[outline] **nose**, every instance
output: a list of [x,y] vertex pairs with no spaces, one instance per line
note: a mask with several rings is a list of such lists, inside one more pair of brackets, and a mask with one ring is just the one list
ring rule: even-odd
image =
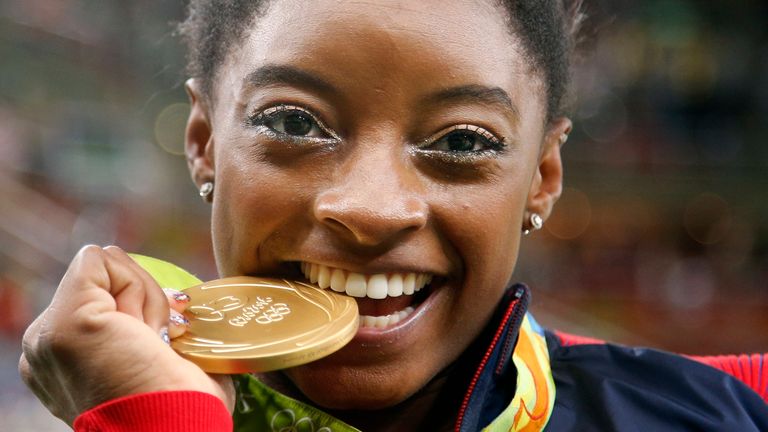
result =
[[315,219],[343,238],[365,246],[375,246],[394,241],[408,233],[416,231],[426,226],[428,218],[428,206],[419,190],[420,186],[417,177],[396,157],[387,157],[380,152],[351,160],[333,174],[330,186],[316,195],[314,206]]

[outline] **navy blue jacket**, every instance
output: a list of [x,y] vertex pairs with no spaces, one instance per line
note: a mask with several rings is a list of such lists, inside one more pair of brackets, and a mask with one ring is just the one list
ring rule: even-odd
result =
[[[639,431],[643,432],[690,431],[768,432],[768,374],[768,355],[754,356],[732,375],[709,365],[683,356],[646,348],[634,348],[599,342],[575,343],[563,334],[547,330],[545,333],[556,390],[555,406],[545,430],[549,432],[572,431]],[[495,340],[475,376],[476,382],[467,395],[456,425],[456,431],[479,431],[499,415],[514,395],[516,372],[510,360],[514,343],[529,302],[530,292],[524,285],[514,285],[507,291],[496,318],[486,333],[501,334],[500,340]],[[735,376],[751,383],[752,388]]]

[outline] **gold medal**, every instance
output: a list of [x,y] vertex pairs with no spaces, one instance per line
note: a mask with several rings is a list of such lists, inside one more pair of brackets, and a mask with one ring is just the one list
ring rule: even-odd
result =
[[351,340],[357,331],[359,318],[357,304],[353,298],[299,282],[276,279],[248,277],[233,277],[208,282],[183,290],[192,297],[184,315],[191,321],[185,334],[171,341],[172,348],[207,372],[229,374],[267,371],[286,368],[314,361],[335,352]]

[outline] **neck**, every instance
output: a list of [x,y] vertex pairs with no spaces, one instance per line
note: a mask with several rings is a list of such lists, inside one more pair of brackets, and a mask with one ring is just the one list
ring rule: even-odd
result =
[[[324,410],[330,415],[362,431],[382,432],[395,431],[448,431],[453,430],[454,423],[469,380],[466,371],[473,369],[460,361],[451,365],[435,377],[422,389],[404,401],[394,406],[378,410]],[[310,405],[316,405],[305,397],[284,373],[277,372],[259,375],[261,380],[274,389],[280,392]]]
[[[363,431],[381,432],[390,431],[448,431],[453,430],[458,413],[471,379],[496,330],[495,326],[504,310],[502,307],[490,321],[490,324],[465,351],[463,355],[433,378],[430,382],[414,395],[394,406],[378,410],[330,410],[322,408],[329,414],[342,421]],[[260,380],[277,391],[312,406],[318,406],[305,396],[284,373],[278,371],[259,375]]]

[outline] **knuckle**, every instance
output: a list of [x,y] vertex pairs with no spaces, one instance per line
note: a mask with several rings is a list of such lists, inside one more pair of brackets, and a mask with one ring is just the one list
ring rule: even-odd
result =
[[19,374],[24,382],[28,385],[33,380],[33,375],[31,372],[31,367],[26,356],[23,352],[19,360],[18,366],[18,370]]
[[104,252],[102,248],[96,245],[92,244],[88,244],[83,246],[77,253],[76,257],[81,257],[85,258],[90,257],[102,257]]
[[125,254],[125,251],[121,248],[119,246],[113,245],[108,245],[110,246],[106,246],[103,250],[107,252],[111,252],[121,254]]
[[39,324],[41,318],[39,315],[27,328],[22,337],[22,350],[27,351],[32,345],[37,338],[38,334]]
[[80,249],[71,262],[66,275],[65,278],[71,274],[80,274],[85,272],[90,268],[94,267],[94,264],[105,261],[106,258],[104,250],[100,247],[95,245],[85,245]]
[[71,332],[83,336],[91,336],[100,332],[105,329],[107,319],[105,316],[97,311],[92,307],[82,307],[73,317],[73,326]]
[[86,285],[89,282],[94,281],[102,284],[109,279],[106,273],[106,263],[109,257],[101,247],[94,245],[86,245],[81,248],[71,262],[57,290],[57,294],[63,289]]
[[37,338],[27,337],[26,333],[22,340],[22,356],[34,356],[37,350],[36,344]]
[[22,356],[20,360],[20,368],[23,362],[26,368],[30,369],[30,364],[36,363],[39,355],[39,343],[40,337],[39,330],[40,326],[38,324],[41,318],[39,316],[28,328],[24,334],[21,341],[22,351]]

